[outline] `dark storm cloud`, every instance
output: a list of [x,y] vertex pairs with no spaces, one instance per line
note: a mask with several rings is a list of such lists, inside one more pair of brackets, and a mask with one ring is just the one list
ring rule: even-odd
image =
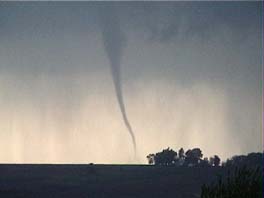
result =
[[[0,32],[1,36],[2,45],[6,47],[6,53],[18,53],[19,48],[15,49],[7,43],[7,38],[11,38],[22,46],[31,53],[35,53],[48,54],[48,59],[55,60],[58,53],[71,53],[75,46],[77,37],[84,39],[85,34],[95,34],[99,31],[98,22],[98,13],[103,13],[102,4],[111,12],[114,6],[118,8],[119,15],[122,25],[123,31],[131,33],[139,31],[145,40],[151,42],[172,43],[187,42],[193,39],[197,42],[201,41],[201,44],[206,44],[214,38],[220,38],[230,46],[239,46],[252,32],[258,39],[261,35],[261,30],[260,25],[261,21],[260,12],[261,14],[260,2],[188,2],[118,2],[110,3],[80,2],[76,3],[70,2],[65,3],[55,2],[21,3],[10,3],[12,6],[7,3],[1,3],[0,23],[2,28]],[[65,72],[67,66],[71,73],[71,64],[68,65],[54,64],[49,70],[59,71],[62,66]],[[43,68],[37,64],[27,64],[31,71],[47,69],[47,66]],[[44,44],[46,40],[48,41],[53,40],[61,44],[52,48]],[[231,38],[224,38],[222,34],[229,30]],[[28,43],[28,39],[34,40],[34,45]],[[41,50],[34,51],[34,47],[38,49],[41,45]],[[11,67],[18,67],[16,63]],[[77,65],[74,67],[81,67]],[[10,48],[11,52],[8,52]]]

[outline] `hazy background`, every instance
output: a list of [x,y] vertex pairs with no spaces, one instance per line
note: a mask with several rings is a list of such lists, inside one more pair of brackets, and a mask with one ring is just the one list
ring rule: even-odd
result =
[[[223,159],[233,155],[262,150],[261,113],[261,73],[262,55],[261,2],[111,2],[82,2],[77,3],[63,2],[0,2],[0,159],[2,163],[145,163],[147,154],[158,151],[169,146],[174,149],[200,147],[206,157],[217,153]],[[138,158],[134,160],[131,138],[123,122],[118,105],[112,80],[109,61],[103,45],[101,19],[106,9],[108,18],[114,12],[120,23],[120,28],[125,36],[121,60],[122,89],[128,117],[135,133],[138,148]]]

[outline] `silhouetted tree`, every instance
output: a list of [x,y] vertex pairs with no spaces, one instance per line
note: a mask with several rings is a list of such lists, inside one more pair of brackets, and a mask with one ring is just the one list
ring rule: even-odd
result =
[[209,164],[209,160],[208,157],[206,157],[202,160],[205,162],[208,164]]
[[182,148],[180,148],[178,152],[179,157],[180,159],[184,159],[185,157],[184,153],[184,149]]
[[210,166],[213,166],[214,164],[214,159],[215,158],[211,157],[210,156],[209,161]]
[[214,155],[214,166],[219,166],[220,164],[221,159],[218,157],[220,156]]
[[233,167],[237,166],[240,167],[244,166],[251,167],[261,166],[262,164],[263,157],[263,153],[250,153],[247,155],[240,155],[234,156],[230,159],[226,159],[228,160],[224,163],[224,166],[229,167]]
[[168,148],[166,149],[165,149],[161,152],[156,153],[154,156],[154,161],[155,165],[170,165],[175,163],[177,159],[177,152],[176,152],[169,148]]
[[209,164],[212,166],[219,166],[221,161],[221,160],[218,155],[213,155],[215,156],[211,157],[210,158]]
[[206,156],[205,158],[201,160],[199,166],[206,167],[210,166],[209,161],[209,160]]
[[200,163],[201,159],[203,156],[202,152],[200,148],[195,148],[191,150],[190,149],[186,151],[185,155],[186,155],[185,159],[185,163],[183,164],[188,165],[198,165]]

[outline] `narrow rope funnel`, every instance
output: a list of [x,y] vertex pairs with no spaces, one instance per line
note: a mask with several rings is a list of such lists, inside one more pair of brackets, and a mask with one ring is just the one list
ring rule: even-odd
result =
[[114,11],[110,12],[109,9],[104,9],[100,11],[103,11],[104,15],[99,18],[101,18],[102,34],[103,39],[104,47],[109,59],[110,63],[112,77],[115,89],[117,99],[122,116],[125,125],[131,137],[133,145],[134,152],[135,158],[136,156],[136,141],[135,136],[127,116],[126,111],[125,104],[124,104],[121,79],[121,59],[124,45],[126,40],[125,36],[121,30],[119,20]]

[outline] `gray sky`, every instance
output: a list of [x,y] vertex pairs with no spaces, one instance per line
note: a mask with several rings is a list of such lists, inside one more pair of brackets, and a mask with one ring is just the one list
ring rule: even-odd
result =
[[[0,125],[0,162],[69,163],[113,163],[146,162],[145,155],[169,147],[175,149],[200,147],[206,157],[217,154],[224,159],[233,155],[262,150],[261,131],[261,41],[261,2],[93,2],[0,2]],[[104,45],[102,29],[111,28],[105,32],[112,31],[111,26],[101,22],[105,17],[113,24],[117,19],[123,36],[120,58],[121,85],[128,118],[136,136],[138,155],[137,160],[133,160],[133,147],[130,136],[123,122],[116,96],[111,74],[110,61]],[[121,42],[115,35],[116,43]]]

